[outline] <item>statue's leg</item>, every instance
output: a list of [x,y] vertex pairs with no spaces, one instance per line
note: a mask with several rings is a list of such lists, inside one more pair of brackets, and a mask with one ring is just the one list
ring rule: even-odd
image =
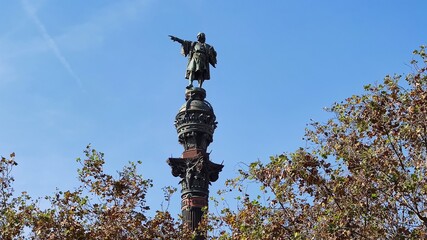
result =
[[192,82],[193,84],[193,80],[189,79],[189,85],[185,88],[190,89],[194,86],[193,85]]
[[203,85],[204,80],[198,80],[199,86],[199,88],[202,88],[202,83]]

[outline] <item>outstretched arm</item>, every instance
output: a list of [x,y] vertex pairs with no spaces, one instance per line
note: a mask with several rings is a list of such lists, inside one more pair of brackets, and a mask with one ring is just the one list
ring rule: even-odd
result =
[[184,42],[185,41],[181,39],[171,35],[168,35],[172,41],[181,43],[182,45]]

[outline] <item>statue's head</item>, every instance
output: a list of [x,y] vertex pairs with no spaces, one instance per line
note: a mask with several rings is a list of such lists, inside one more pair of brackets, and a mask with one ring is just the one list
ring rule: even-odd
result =
[[206,39],[205,34],[203,32],[199,32],[197,35],[197,40],[202,43],[204,43]]

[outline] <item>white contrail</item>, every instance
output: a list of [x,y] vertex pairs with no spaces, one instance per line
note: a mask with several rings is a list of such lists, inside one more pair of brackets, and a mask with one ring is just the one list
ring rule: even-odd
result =
[[27,0],[22,0],[22,3],[25,9],[29,16],[33,21],[36,25],[49,47],[54,53],[57,58],[61,63],[63,66],[75,80],[79,87],[83,87],[80,79],[73,70],[71,66],[59,49],[56,43],[52,37],[51,37],[42,23],[39,19],[36,13],[36,10],[29,4]]

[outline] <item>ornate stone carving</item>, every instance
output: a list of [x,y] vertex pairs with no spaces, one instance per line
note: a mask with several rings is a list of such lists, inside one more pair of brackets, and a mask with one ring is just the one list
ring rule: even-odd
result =
[[179,143],[183,146],[185,150],[194,149],[206,149],[213,140],[213,134],[217,126],[216,117],[210,103],[204,100],[206,93],[204,89],[199,88],[195,88],[192,90],[186,92],[186,103],[182,106],[177,115],[174,124],[177,130]]
[[223,165],[214,163],[209,160],[209,154],[204,155],[206,156],[200,155],[195,158],[169,158],[167,162],[171,166],[172,170],[172,175],[181,178],[180,182],[182,186],[182,194],[190,191],[195,191],[201,193],[208,194],[208,187],[211,182],[215,182],[219,176],[219,172],[222,171]]
[[173,176],[180,178],[180,183],[182,187],[181,193],[182,203],[182,213],[184,221],[193,229],[196,229],[198,224],[201,220],[203,213],[202,209],[208,205],[209,185],[217,180],[224,165],[214,163],[210,161],[207,151],[208,146],[213,140],[213,135],[217,126],[216,117],[210,103],[205,100],[206,94],[205,90],[201,88],[193,88],[186,91],[186,101],[180,109],[175,120],[175,126],[177,130],[179,143],[185,148],[181,158],[169,158],[167,161],[171,167]]

